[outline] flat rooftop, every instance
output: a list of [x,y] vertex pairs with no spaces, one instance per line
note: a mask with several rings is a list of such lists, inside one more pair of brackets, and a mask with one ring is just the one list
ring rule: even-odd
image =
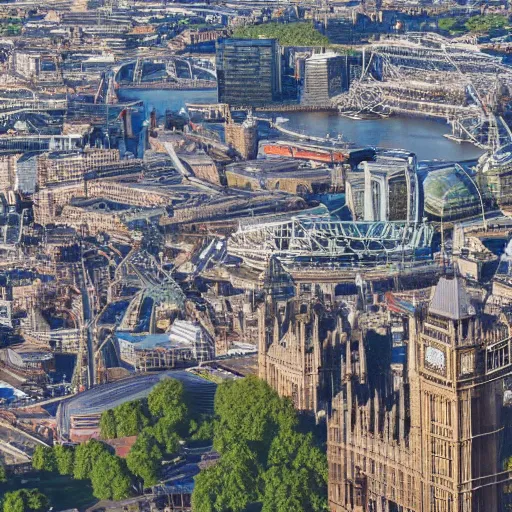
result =
[[118,339],[133,344],[136,350],[147,350],[159,348],[166,349],[192,348],[192,343],[171,341],[168,334],[160,334],[136,335],[118,331],[116,334]]

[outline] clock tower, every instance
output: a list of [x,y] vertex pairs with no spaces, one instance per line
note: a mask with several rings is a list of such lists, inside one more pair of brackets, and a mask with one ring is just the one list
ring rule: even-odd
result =
[[[499,331],[492,335],[497,341],[501,336],[497,324],[486,326],[483,312],[477,312],[461,278],[442,277],[434,289],[429,304],[411,321],[414,340],[409,345],[411,408],[411,433],[416,439],[416,459],[422,473],[422,510],[441,512],[467,512],[499,510],[497,486],[492,484],[498,471],[503,384],[501,379],[486,379],[484,344],[491,331]],[[481,482],[480,490],[475,493],[475,482]],[[503,337],[509,337],[506,328]]]
[[441,278],[429,297],[416,308],[397,308],[398,301],[388,301],[389,310],[402,315],[402,325],[408,324],[402,346],[393,346],[393,339],[372,337],[370,329],[375,325],[374,313],[360,315],[347,337],[343,362],[343,385],[333,400],[328,420],[329,505],[331,512],[504,512],[502,494],[512,483],[512,470],[503,469],[506,444],[512,430],[503,415],[505,382],[512,377],[512,356],[511,315],[506,310],[487,315],[483,298],[486,291],[480,288],[468,291],[462,278]]

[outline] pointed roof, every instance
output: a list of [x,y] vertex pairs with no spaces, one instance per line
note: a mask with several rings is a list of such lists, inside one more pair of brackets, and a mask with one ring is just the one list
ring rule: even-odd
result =
[[268,293],[278,300],[283,300],[295,296],[295,289],[293,280],[291,276],[284,268],[282,264],[274,254],[270,259],[268,264],[264,272],[264,287],[267,293]]
[[470,297],[460,277],[448,278],[442,275],[435,289],[429,308],[429,312],[440,316],[454,320],[458,320],[469,317],[475,314],[474,308],[471,304]]

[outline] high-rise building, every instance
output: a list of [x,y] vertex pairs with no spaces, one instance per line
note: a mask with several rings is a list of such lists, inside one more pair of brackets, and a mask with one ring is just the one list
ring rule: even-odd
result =
[[415,154],[399,151],[389,151],[385,154],[380,155],[373,161],[365,161],[360,164],[357,171],[347,172],[346,185],[347,204],[352,214],[354,219],[368,221],[397,221],[420,222],[422,218],[422,205],[420,201],[416,159]]
[[442,277],[434,290],[429,302],[399,317],[403,323],[400,339],[395,336],[376,336],[359,322],[352,322],[352,330],[343,366],[342,391],[334,398],[328,422],[329,504],[331,512],[468,512],[500,510],[500,495],[510,476],[501,466],[508,429],[505,419],[504,385],[510,371],[510,323],[505,315],[491,316],[483,313],[483,304],[472,298],[461,279]]
[[345,58],[334,53],[329,53],[312,55],[305,62],[305,74],[304,87],[301,102],[307,105],[315,105],[326,106],[330,104],[330,99],[348,88],[348,84],[347,63]]
[[418,196],[419,191],[416,170],[416,157],[412,154],[402,154],[398,153],[395,157],[393,154],[377,158],[375,162],[363,162],[362,166],[365,174],[365,187],[364,220],[375,221],[388,221],[406,220],[410,222],[419,222],[421,218],[418,205],[419,201]]
[[242,105],[247,106],[267,104],[279,99],[281,92],[281,70],[279,46],[276,39],[220,39],[216,46],[216,60],[218,84],[218,103],[227,103],[233,105]]

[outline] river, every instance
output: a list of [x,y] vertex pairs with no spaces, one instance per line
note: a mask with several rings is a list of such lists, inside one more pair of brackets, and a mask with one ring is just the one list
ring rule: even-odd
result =
[[[457,161],[477,158],[484,152],[469,143],[458,144],[442,136],[450,131],[450,127],[442,122],[417,118],[392,117],[384,119],[352,120],[333,113],[321,112],[294,112],[278,114],[290,120],[284,125],[289,129],[310,135],[324,137],[329,133],[332,138],[341,134],[344,140],[351,142],[358,146],[373,146],[403,149],[416,153],[420,160],[444,159]],[[187,103],[217,103],[217,95],[215,90],[193,90],[189,91],[175,90],[119,89],[118,93],[120,100],[141,100],[145,102],[147,116],[154,107],[159,115],[163,115],[166,109],[179,110]]]
[[344,140],[363,146],[373,146],[403,149],[414,152],[420,160],[444,159],[457,161],[477,158],[483,154],[482,150],[468,143],[459,144],[442,136],[450,131],[450,127],[445,123],[426,119],[399,117],[392,117],[384,119],[352,120],[333,113],[319,112],[304,113],[299,111],[282,116],[290,120],[284,125],[289,129],[311,135],[324,137],[328,133],[332,138],[341,133]]
[[201,90],[160,90],[138,89],[121,89],[117,90],[119,99],[123,101],[141,100],[144,101],[147,115],[155,108],[159,116],[163,116],[166,110],[171,110],[178,111],[188,103],[210,104],[217,102],[217,92],[215,89]]

